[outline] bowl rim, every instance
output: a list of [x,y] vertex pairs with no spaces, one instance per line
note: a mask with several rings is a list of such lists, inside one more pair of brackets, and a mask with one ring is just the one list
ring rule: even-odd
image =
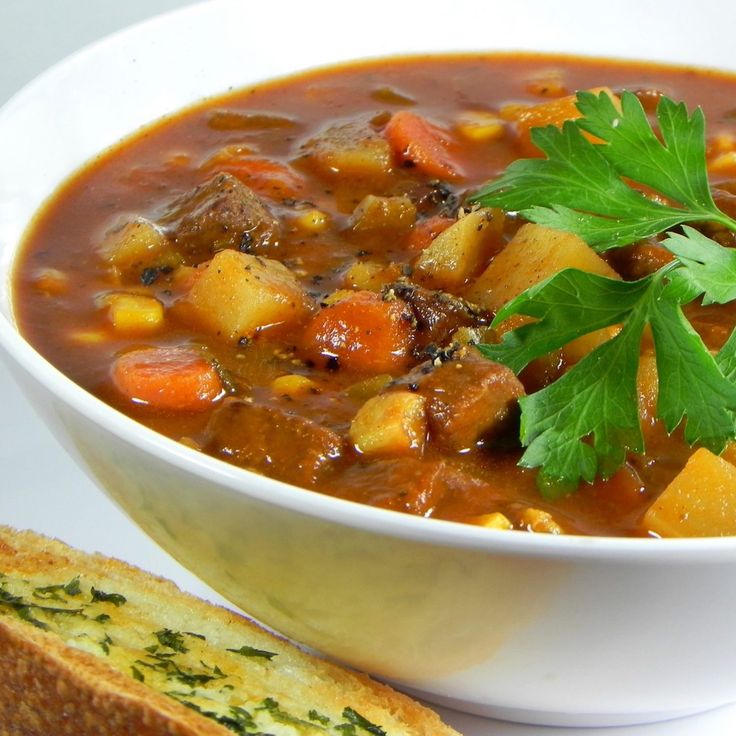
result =
[[[267,504],[381,535],[406,539],[425,544],[470,549],[493,554],[564,560],[581,558],[609,562],[679,564],[684,560],[701,564],[715,564],[736,559],[736,536],[670,539],[520,533],[512,534],[457,522],[425,518],[337,498],[272,479],[199,452],[152,430],[101,401],[66,377],[25,340],[12,320],[0,311],[0,346],[13,362],[65,404],[127,443],[195,475]],[[215,6],[234,5],[233,0],[201,0],[139,22],[91,43],[45,70],[17,92],[0,108],[0,121],[25,104],[26,100],[68,66],[79,63],[102,47],[121,42],[145,29],[164,24],[173,16],[195,18],[199,12],[212,12]],[[12,288],[10,283],[19,243],[11,243],[6,250],[0,241],[0,253],[8,262],[0,261],[0,271],[7,270],[6,284],[0,285],[0,303],[5,299],[12,310]],[[633,60],[638,57],[596,57],[593,53],[560,54],[580,57]],[[718,72],[730,70],[704,65],[696,68]],[[22,242],[31,223],[30,219],[23,224]],[[653,64],[676,65],[663,59],[654,59]],[[205,98],[191,101],[190,106],[200,104]],[[64,182],[54,181],[53,191]],[[470,54],[474,51],[465,49],[457,53]],[[545,55],[555,52],[540,50]]]

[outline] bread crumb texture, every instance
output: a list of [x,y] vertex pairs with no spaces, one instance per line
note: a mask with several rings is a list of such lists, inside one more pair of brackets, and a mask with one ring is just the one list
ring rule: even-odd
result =
[[169,582],[112,559],[86,554],[31,532],[20,532],[0,527],[0,736],[172,735],[227,736],[231,734],[369,736],[455,734],[432,711],[370,678],[318,659],[266,631],[244,617],[185,594]]

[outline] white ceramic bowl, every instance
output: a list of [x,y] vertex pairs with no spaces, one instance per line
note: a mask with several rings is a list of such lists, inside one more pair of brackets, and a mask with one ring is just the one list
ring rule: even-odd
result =
[[374,1],[359,8],[322,2],[271,4],[210,1],[143,24],[82,51],[37,79],[0,111],[0,342],[11,357],[19,383],[64,444],[135,521],[178,560],[235,603],[282,633],[433,700],[475,713],[549,724],[607,724],[641,722],[702,710],[736,700],[736,584],[736,539],[668,540],[600,539],[502,533],[363,507],[285,485],[205,457],[140,426],[86,394],[44,361],[16,332],[11,308],[9,273],[18,242],[33,213],[62,179],[89,157],[141,125],[204,96],[326,62],[392,53],[469,49],[533,49],[664,60],[720,67],[735,66],[725,2],[673,11],[671,2],[620,2],[605,20],[588,3],[517,0],[509,6],[457,0],[453,4]]

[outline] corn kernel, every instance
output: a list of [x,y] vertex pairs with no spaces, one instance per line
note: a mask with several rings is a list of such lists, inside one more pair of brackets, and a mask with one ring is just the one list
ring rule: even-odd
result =
[[163,304],[153,297],[130,294],[114,294],[107,297],[109,308],[108,316],[116,331],[131,333],[151,332],[159,329],[164,321],[164,313]]
[[317,384],[311,379],[305,376],[297,374],[286,374],[278,377],[271,382],[271,389],[275,395],[286,396],[296,398],[308,393],[316,393],[318,390]]
[[79,330],[70,334],[70,341],[80,345],[93,345],[102,343],[108,340],[109,336],[102,330]]
[[296,218],[295,223],[296,227],[309,233],[320,233],[326,230],[330,223],[330,219],[328,214],[316,208],[305,211]]
[[513,529],[513,525],[509,519],[503,514],[499,512],[493,512],[475,517],[474,523],[485,528],[501,530],[509,530]]
[[460,135],[471,141],[484,142],[488,142],[499,140],[505,136],[506,128],[503,120],[493,113],[485,112],[468,112],[463,114],[458,122],[457,129]]
[[364,402],[377,395],[391,383],[394,378],[389,374],[379,374],[368,378],[351,385],[346,390],[347,396],[356,401]]
[[546,533],[558,535],[564,533],[560,526],[548,512],[535,508],[527,508],[520,514],[519,521],[522,527],[531,532],[540,533]]

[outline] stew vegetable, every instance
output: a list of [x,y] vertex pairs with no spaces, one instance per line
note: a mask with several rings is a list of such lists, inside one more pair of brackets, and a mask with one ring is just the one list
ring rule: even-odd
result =
[[22,331],[41,352],[79,384],[141,422],[205,453],[296,485],[370,505],[493,528],[536,532],[636,536],[736,535],[736,377],[733,330],[736,313],[736,126],[733,105],[736,79],[724,74],[640,64],[536,55],[464,55],[372,61],[312,72],[228,95],[180,113],[126,140],[76,174],[48,203],[29,233],[15,273],[15,308]]

